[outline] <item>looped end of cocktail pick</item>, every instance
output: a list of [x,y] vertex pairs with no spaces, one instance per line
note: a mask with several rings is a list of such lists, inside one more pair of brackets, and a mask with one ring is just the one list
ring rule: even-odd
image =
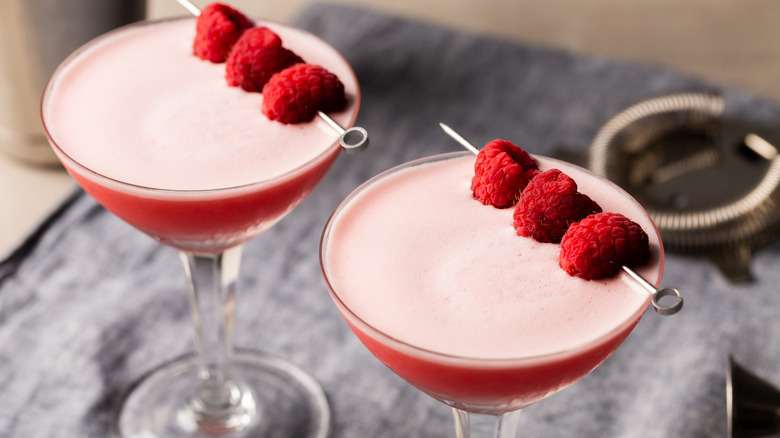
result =
[[[681,310],[683,306],[683,299],[682,294],[677,288],[671,287],[667,287],[657,288],[650,283],[640,275],[628,267],[622,266],[623,270],[652,296],[652,304],[654,309],[658,314],[666,316],[675,314]],[[668,297],[672,297],[672,300],[666,299]]]
[[[672,315],[680,311],[683,306],[683,299],[682,294],[677,288],[671,287],[665,287],[658,289],[630,268],[622,265],[622,269],[635,281],[652,296],[652,304],[655,311],[662,315]],[[443,123],[439,123],[440,127],[452,138],[465,148],[475,154],[479,154],[479,149],[450,127]],[[673,297],[670,303],[668,297]]]
[[317,115],[323,120],[335,131],[340,135],[340,146],[348,153],[357,153],[366,149],[369,144],[369,138],[367,130],[361,127],[352,127],[348,129],[345,129],[328,115],[322,111],[318,111]]

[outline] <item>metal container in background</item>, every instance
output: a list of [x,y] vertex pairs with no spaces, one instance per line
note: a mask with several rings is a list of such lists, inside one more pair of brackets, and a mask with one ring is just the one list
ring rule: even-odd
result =
[[145,18],[146,0],[0,0],[0,151],[27,162],[42,165],[56,164],[57,160],[50,147],[43,132],[40,116],[40,99],[47,80],[61,61],[85,42],[107,31],[125,24]]

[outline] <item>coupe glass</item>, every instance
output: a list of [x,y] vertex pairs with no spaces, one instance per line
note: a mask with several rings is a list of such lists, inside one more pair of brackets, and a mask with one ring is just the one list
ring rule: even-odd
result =
[[[275,224],[308,195],[328,170],[340,152],[339,136],[334,133],[321,153],[282,175],[269,178],[259,174],[255,182],[238,186],[201,190],[183,190],[138,186],[98,172],[69,155],[65,143],[50,126],[49,108],[59,86],[58,75],[85,51],[102,39],[104,34],[76,51],[55,71],[44,93],[42,105],[42,118],[51,144],[61,162],[82,188],[112,213],[162,243],[179,249],[189,286],[189,296],[196,333],[196,353],[162,365],[143,375],[124,395],[115,416],[114,434],[124,437],[200,437],[222,435],[233,437],[265,436],[280,437],[327,437],[330,427],[330,410],[322,388],[311,376],[293,364],[275,356],[253,351],[233,351],[234,310],[236,306],[236,290],[243,244]],[[355,94],[349,96],[350,108],[338,116],[342,124],[351,126],[355,119],[360,101],[354,73],[346,66],[352,76],[341,80],[354,83]],[[138,26],[155,26],[159,21],[148,21],[121,28],[114,33]],[[191,21],[194,35],[194,18],[181,18]]]
[[[509,438],[515,436],[519,411],[523,408],[542,400],[579,380],[601,364],[626,338],[641,318],[651,301],[650,295],[627,313],[615,327],[597,338],[568,349],[547,354],[499,358],[466,357],[443,353],[431,348],[418,346],[376,327],[374,321],[350,307],[332,274],[334,268],[329,249],[339,247],[338,238],[334,238],[334,223],[338,223],[341,213],[360,196],[366,197],[375,192],[363,193],[389,177],[417,166],[453,159],[460,159],[464,153],[450,153],[416,160],[383,172],[360,186],[339,205],[327,223],[321,240],[320,257],[322,271],[333,301],[351,329],[370,352],[399,376],[425,393],[453,408],[457,437],[466,438],[475,434],[469,429],[470,417],[480,414],[480,425],[485,418],[494,421],[493,438]],[[645,231],[653,234],[659,245],[651,269],[654,282],[660,281],[663,268],[663,254],[656,228]],[[587,176],[601,180],[631,202],[636,203],[626,193],[602,178],[580,169]],[[350,233],[359,217],[350,217],[344,224],[340,233]],[[561,163],[549,158],[535,157],[544,160],[548,166]],[[371,286],[367,285],[359,294],[371,294]],[[395,272],[389,275],[403,275],[402,269],[395,265]],[[433,196],[430,191],[421,189],[422,196]],[[390,186],[384,186],[378,192],[391,191]],[[371,257],[368,253],[350,259]],[[347,277],[351,271],[347,270],[339,274]],[[439,319],[439,315],[424,319]],[[418,294],[425,294],[425,290],[418,290]],[[634,287],[628,282],[625,287]],[[646,223],[652,224],[648,217]]]

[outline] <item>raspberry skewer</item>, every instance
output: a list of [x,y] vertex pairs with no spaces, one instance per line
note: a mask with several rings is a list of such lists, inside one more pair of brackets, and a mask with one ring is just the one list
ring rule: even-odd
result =
[[[620,263],[622,270],[648,293],[652,296],[652,304],[656,312],[662,315],[671,315],[680,311],[683,305],[683,298],[681,293],[676,287],[669,287],[657,288],[631,268],[625,264]],[[444,123],[440,123],[440,127],[452,138],[467,150],[477,155],[481,151],[453,129]],[[662,304],[661,300],[667,297],[672,297],[672,301],[668,303]]]
[[[332,129],[339,135],[339,145],[348,153],[356,153],[365,150],[369,144],[369,138],[367,130],[362,127],[353,126],[347,130],[327,114],[321,110],[317,110],[315,115],[320,118]],[[225,7],[231,14],[236,15],[231,18],[237,21],[236,27],[224,37],[226,40],[219,43],[223,45],[233,45],[239,37],[249,26],[245,17],[240,12],[232,10],[232,8]],[[189,0],[175,0],[182,6],[193,15],[197,17],[201,16],[201,10]]]

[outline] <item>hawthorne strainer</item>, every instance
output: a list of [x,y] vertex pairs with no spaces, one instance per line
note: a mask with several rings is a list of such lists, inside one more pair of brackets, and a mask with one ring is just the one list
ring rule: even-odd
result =
[[683,93],[657,97],[637,103],[616,115],[602,127],[590,145],[588,161],[589,169],[619,184],[642,204],[656,223],[667,250],[698,254],[712,258],[732,281],[750,280],[750,261],[753,250],[773,240],[780,230],[780,159],[774,145],[778,145],[778,131],[766,126],[756,126],[724,116],[725,103],[721,96],[707,93]]

